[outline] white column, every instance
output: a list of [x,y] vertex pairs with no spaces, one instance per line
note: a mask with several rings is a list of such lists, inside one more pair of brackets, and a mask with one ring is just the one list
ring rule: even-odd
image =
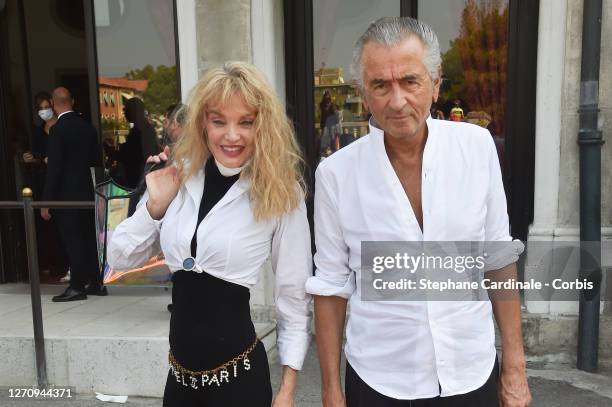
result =
[[[564,80],[566,25],[567,0],[541,0],[539,13],[536,117],[534,216],[534,221],[530,228],[529,241],[553,241],[557,223],[559,192],[559,175],[562,109],[562,99]],[[538,313],[550,313],[550,302],[528,302],[526,304],[529,312]],[[525,279],[529,278],[530,265],[538,264],[544,254],[531,251],[527,260]]]
[[[285,103],[284,36],[284,21],[282,0],[251,0],[251,60],[264,74],[283,103]],[[264,319],[255,322],[266,322],[265,317],[270,318],[274,313],[274,276],[270,262],[266,262],[262,269],[259,282],[251,291],[251,304],[255,316]]]
[[559,192],[559,169],[562,108],[562,96],[565,60],[566,15],[567,7],[567,0],[540,0],[538,49],[536,120],[536,138],[534,221],[529,234],[552,236],[557,220]]
[[189,92],[198,81],[197,46],[196,21],[196,13],[195,0],[179,0],[176,2],[177,16],[179,53],[182,101],[186,102]]
[[284,103],[285,99],[284,46],[284,29],[283,6],[281,0],[251,0],[251,19],[252,61],[266,76],[280,98]]

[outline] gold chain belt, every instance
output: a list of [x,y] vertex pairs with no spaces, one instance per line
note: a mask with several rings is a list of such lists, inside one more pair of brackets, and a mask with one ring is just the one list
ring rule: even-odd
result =
[[192,371],[180,365],[176,360],[170,349],[169,360],[170,368],[177,382],[185,386],[189,386],[196,390],[200,382],[202,387],[209,385],[215,384],[219,387],[224,381],[229,383],[230,377],[230,369],[233,373],[233,378],[237,377],[238,373],[238,363],[242,361],[242,365],[245,371],[251,370],[250,360],[248,356],[256,347],[259,340],[257,337],[253,344],[239,355],[213,369],[198,371]]

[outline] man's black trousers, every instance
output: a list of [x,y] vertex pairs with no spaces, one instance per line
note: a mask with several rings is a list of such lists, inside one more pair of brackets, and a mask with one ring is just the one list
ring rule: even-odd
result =
[[347,361],[346,370],[345,390],[347,407],[496,407],[499,405],[498,398],[498,390],[499,368],[497,359],[495,365],[488,379],[483,386],[469,393],[446,397],[437,397],[428,399],[406,400],[399,400],[385,396],[373,389],[359,377]]
[[77,290],[84,290],[85,285],[89,283],[97,284],[101,283],[97,250],[94,214],[92,210],[88,209],[57,209],[52,211],[52,217],[54,218],[68,257],[68,261],[70,268],[70,286]]

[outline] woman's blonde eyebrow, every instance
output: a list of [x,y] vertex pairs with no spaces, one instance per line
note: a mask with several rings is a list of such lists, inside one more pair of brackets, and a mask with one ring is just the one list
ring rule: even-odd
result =
[[[257,115],[257,113],[248,113],[241,116],[240,119],[250,118],[251,119],[255,119]],[[214,110],[206,110],[206,114],[215,114],[219,116],[225,117],[222,113]]]

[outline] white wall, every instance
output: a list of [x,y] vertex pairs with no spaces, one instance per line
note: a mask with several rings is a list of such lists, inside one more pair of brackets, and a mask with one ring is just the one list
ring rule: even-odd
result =
[[190,91],[197,82],[198,78],[197,52],[195,0],[180,0],[176,2],[177,14],[178,36],[180,69],[181,87],[181,94],[183,103],[186,102]]
[[251,35],[252,63],[258,67],[265,75],[283,102],[285,101],[285,78],[284,37],[284,26],[283,7],[282,0],[251,0]]

